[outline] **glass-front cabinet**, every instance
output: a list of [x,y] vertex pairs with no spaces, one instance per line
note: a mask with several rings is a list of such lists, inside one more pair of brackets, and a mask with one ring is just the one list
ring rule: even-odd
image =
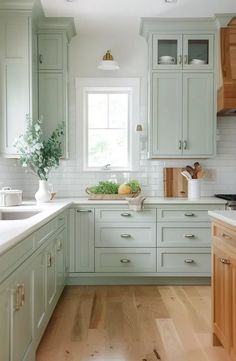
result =
[[162,35],[153,35],[153,56],[152,61],[153,69],[195,69],[208,70],[213,68],[213,43],[214,39],[213,35],[204,35],[200,34],[194,35],[172,35],[168,34],[166,35],[160,34]]

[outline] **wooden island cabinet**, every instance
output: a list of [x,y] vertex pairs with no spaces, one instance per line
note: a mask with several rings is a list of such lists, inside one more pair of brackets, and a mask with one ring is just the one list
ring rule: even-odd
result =
[[212,250],[212,289],[213,311],[213,343],[215,346],[222,345],[228,352],[232,360],[236,360],[236,227],[230,225],[223,222],[214,220],[212,224],[212,235],[213,239]]

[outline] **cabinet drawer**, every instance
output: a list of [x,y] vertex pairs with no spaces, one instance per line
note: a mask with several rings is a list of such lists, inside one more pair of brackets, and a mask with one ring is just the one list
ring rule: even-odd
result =
[[215,237],[224,242],[224,244],[227,244],[235,246],[236,242],[236,232],[235,232],[231,229],[222,225],[216,224],[218,223],[213,223],[212,227],[212,231],[213,237]]
[[184,209],[158,209],[157,214],[158,220],[165,221],[183,221],[187,222],[202,221],[206,221],[210,222],[210,219],[208,215],[208,209],[201,209],[188,208]]
[[192,223],[186,222],[177,224],[172,222],[168,222],[164,223],[158,224],[157,229],[157,247],[177,247],[175,246],[183,247],[211,247],[211,230],[210,226],[206,223]]
[[127,209],[97,209],[95,212],[96,221],[99,222],[155,222],[156,220],[156,210],[154,209],[145,209],[142,211],[137,212]]
[[99,224],[96,226],[95,241],[95,245],[98,247],[156,247],[156,224],[149,223],[145,224],[139,223],[136,225],[126,225],[120,226],[108,224]]
[[1,281],[9,274],[15,269],[29,256],[33,253],[34,249],[34,237],[35,236],[31,235],[19,243],[8,251],[1,257],[0,268],[0,281]]
[[36,245],[37,247],[44,243],[53,233],[57,228],[57,219],[53,219],[43,226],[37,231],[35,233],[35,239]]
[[67,219],[66,215],[66,212],[63,212],[57,216],[57,229],[66,225],[66,220],[67,222],[66,217]]
[[95,272],[105,272],[109,273],[114,272],[118,273],[145,272],[156,272],[156,248],[138,248],[134,249],[130,248],[97,248],[95,251]]
[[211,249],[191,248],[180,249],[178,248],[161,248],[156,251],[158,252],[157,259],[157,272],[174,274],[181,273],[192,274],[197,273],[210,275],[211,269]]

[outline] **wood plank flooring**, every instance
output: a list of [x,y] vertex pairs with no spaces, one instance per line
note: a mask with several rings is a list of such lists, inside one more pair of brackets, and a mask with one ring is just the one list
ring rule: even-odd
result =
[[158,361],[230,361],[223,347],[212,347],[211,324],[211,288],[207,286],[70,286],[65,289],[48,326],[37,352],[37,361]]

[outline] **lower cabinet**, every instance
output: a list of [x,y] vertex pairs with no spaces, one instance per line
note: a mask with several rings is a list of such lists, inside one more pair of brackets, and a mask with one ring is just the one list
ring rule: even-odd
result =
[[236,307],[235,309],[236,301],[236,228],[219,222],[213,222],[212,227],[213,242],[212,253],[212,283],[213,321],[213,344],[216,345],[222,344],[230,356],[232,360],[236,361]]
[[24,361],[29,359],[33,340],[33,272],[31,263],[22,266],[1,285],[0,292],[0,361]]
[[[66,216],[62,222],[62,216],[57,216],[51,224],[51,221],[26,239],[30,242],[41,245],[40,247],[8,276],[0,286],[0,361],[32,361],[38,344],[50,318],[54,308],[65,284],[65,254],[67,233],[66,222]],[[13,253],[17,258],[17,254],[12,249],[1,257],[3,264],[7,262],[13,262]],[[49,225],[54,224],[54,232],[48,232]],[[16,246],[18,251],[20,243]],[[48,239],[44,234],[49,234]],[[24,240],[20,245],[24,246]]]

